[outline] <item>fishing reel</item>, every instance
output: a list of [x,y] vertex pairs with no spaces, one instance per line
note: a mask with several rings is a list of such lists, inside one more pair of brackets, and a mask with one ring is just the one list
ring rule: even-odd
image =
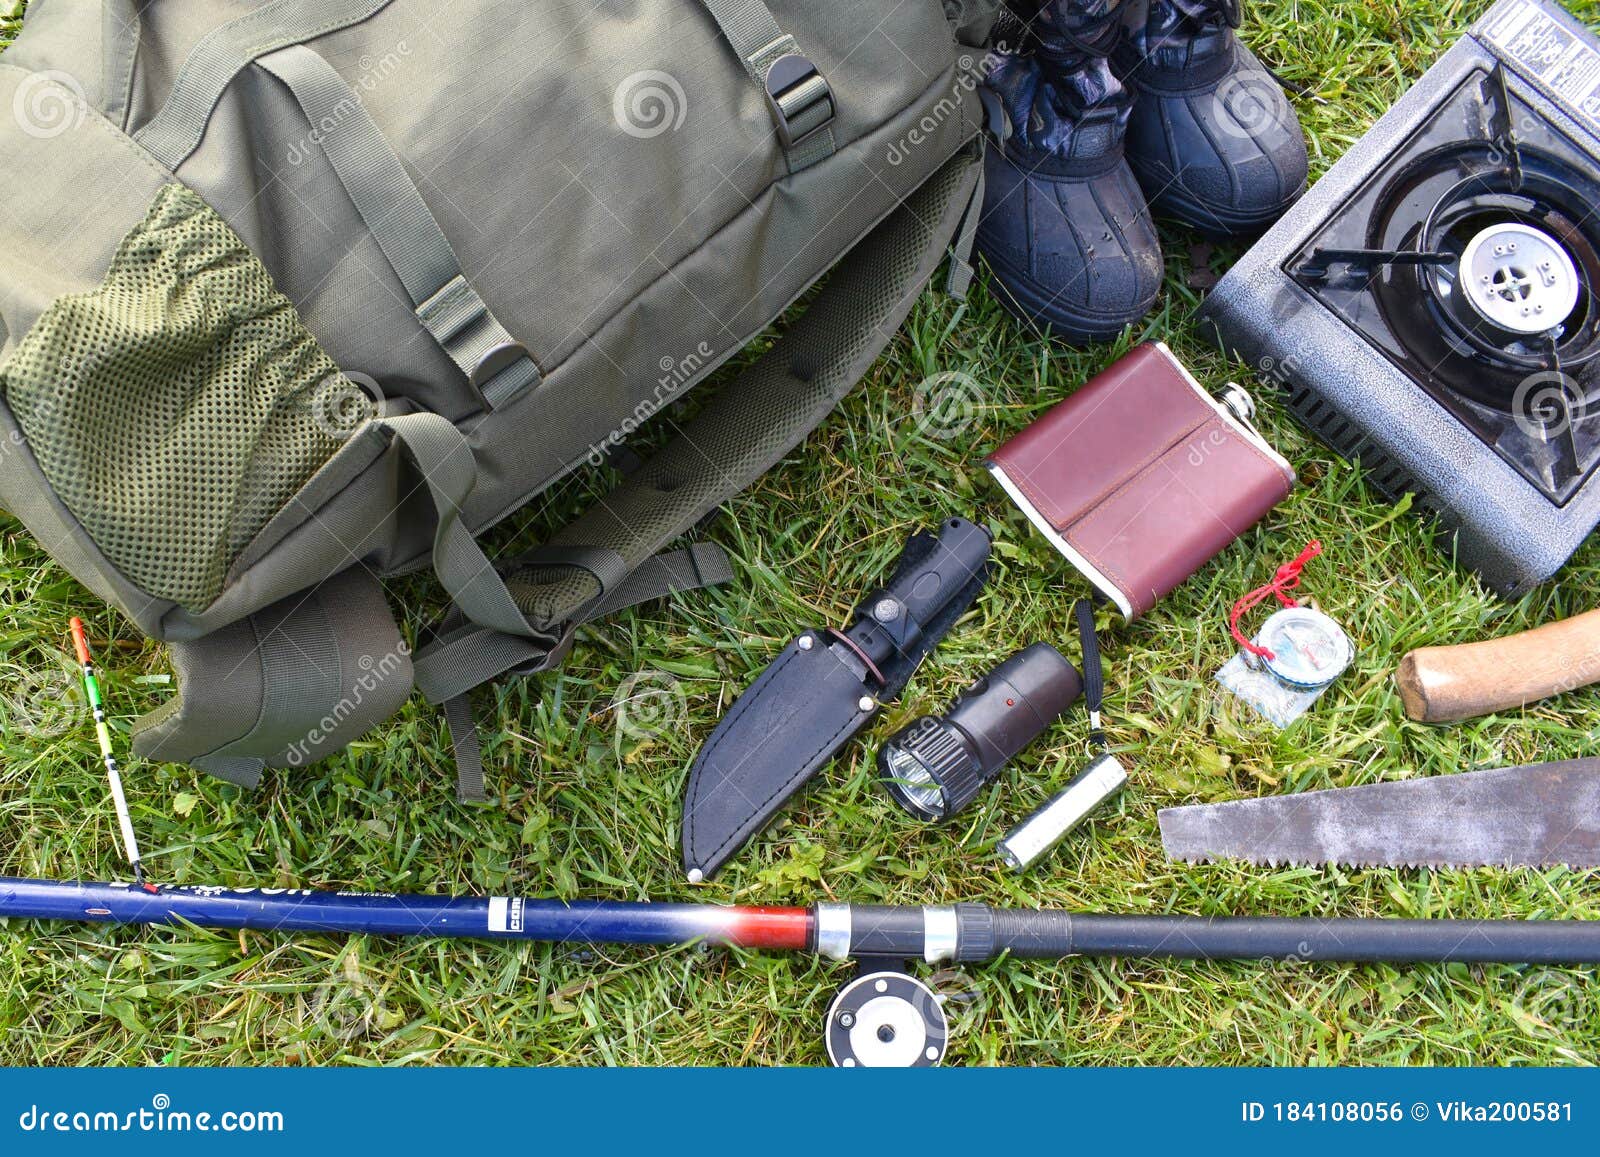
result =
[[891,960],[863,960],[857,976],[840,990],[828,1009],[824,1039],[831,1064],[840,1068],[872,1067],[883,1068],[937,1067],[942,1063],[948,1049],[950,1030],[944,1007],[947,998]]

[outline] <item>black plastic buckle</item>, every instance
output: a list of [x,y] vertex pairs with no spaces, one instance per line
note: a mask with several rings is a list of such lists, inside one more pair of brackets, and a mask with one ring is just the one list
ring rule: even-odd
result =
[[1112,103],[1102,103],[1074,112],[1073,142],[1082,142],[1082,146],[1092,155],[1098,155],[1118,139],[1125,110]]
[[831,124],[836,111],[830,86],[810,60],[799,53],[789,53],[775,61],[766,73],[765,92],[783,147],[787,150]]

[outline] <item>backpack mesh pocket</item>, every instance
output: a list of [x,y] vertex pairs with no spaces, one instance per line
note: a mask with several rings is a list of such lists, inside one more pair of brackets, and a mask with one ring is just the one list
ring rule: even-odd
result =
[[366,394],[346,379],[302,324],[292,303],[277,290],[270,274],[220,216],[187,188],[171,184],[159,193],[146,219],[124,239],[100,288],[56,300],[0,367],[0,389],[51,487],[107,558],[145,593],[199,611],[222,593],[230,564],[274,515],[347,440],[351,408],[371,410]]

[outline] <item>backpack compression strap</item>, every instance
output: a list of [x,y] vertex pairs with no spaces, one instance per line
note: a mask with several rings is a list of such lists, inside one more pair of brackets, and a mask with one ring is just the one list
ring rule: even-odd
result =
[[835,114],[833,93],[825,78],[801,51],[795,37],[783,31],[763,0],[701,0],[767,100],[790,172],[796,173],[835,153],[837,146],[830,126]]
[[367,227],[408,294],[418,320],[493,409],[504,406],[540,384],[541,374],[529,352],[509,334],[465,276],[453,247],[400,160],[355,93],[335,69],[314,50],[304,45],[292,45],[261,57],[257,63],[287,86],[316,132],[308,139],[317,141]]
[[254,11],[217,28],[202,38],[186,59],[162,108],[135,136],[149,153],[175,173],[199,146],[223,94],[243,70],[256,63],[286,85],[315,130],[308,139],[317,142],[405,290],[419,322],[479,392],[488,408],[503,406],[541,383],[541,373],[528,351],[511,337],[464,275],[453,248],[396,153],[371,118],[360,97],[330,64],[303,42],[370,18],[393,0],[271,0]]

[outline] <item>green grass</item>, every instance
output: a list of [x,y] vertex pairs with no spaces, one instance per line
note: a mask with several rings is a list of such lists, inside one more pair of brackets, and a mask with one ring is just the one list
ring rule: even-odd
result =
[[[1015,878],[998,869],[991,842],[1086,760],[1086,722],[1079,712],[1021,759],[953,830],[912,825],[873,784],[871,742],[856,744],[710,887],[689,889],[678,871],[677,819],[686,765],[728,702],[801,626],[841,621],[913,528],[954,513],[978,517],[999,535],[995,582],[872,737],[939,703],[1019,645],[1046,639],[1076,654],[1070,606],[1087,589],[1005,503],[976,462],[1140,338],[1165,338],[1213,385],[1238,373],[1190,333],[1198,295],[1186,287],[1189,238],[1169,231],[1169,289],[1155,314],[1119,346],[1076,353],[1018,330],[980,289],[965,310],[931,293],[866,383],[799,453],[731,505],[710,534],[735,554],[742,581],[726,592],[683,597],[589,629],[559,676],[495,690],[488,762],[503,808],[455,806],[440,718],[419,702],[344,756],[243,794],[178,766],[133,766],[130,802],[154,872],[168,881],[757,902],[983,902],[1147,913],[1600,918],[1600,877],[1563,871],[1286,871],[1169,864],[1161,850],[1155,811],[1170,804],[1356,784],[1593,752],[1600,692],[1587,691],[1517,714],[1439,730],[1404,720],[1390,673],[1406,649],[1532,626],[1595,605],[1600,551],[1587,547],[1557,582],[1511,605],[1497,601],[1432,550],[1421,523],[1394,510],[1259,389],[1266,433],[1301,469],[1301,488],[1264,524],[1141,623],[1106,631],[1110,731],[1135,777],[1122,802],[1030,876]],[[14,921],[0,930],[0,1061],[22,1064],[708,1064],[820,1062],[819,1018],[847,968],[808,959],[689,949],[656,952],[48,926]],[[1585,972],[1512,968],[1072,962],[990,964],[957,981],[979,995],[953,1041],[958,1063],[1178,1064],[1590,1063],[1600,1057],[1600,989]],[[47,704],[62,687],[67,618],[83,612],[101,645],[108,694],[120,728],[166,695],[164,655],[82,590],[8,520],[0,566],[0,872],[58,878],[119,876],[114,823],[89,730]],[[1444,0],[1251,4],[1247,33],[1264,57],[1321,98],[1300,101],[1318,172],[1340,155],[1485,5]],[[1210,677],[1231,653],[1224,609],[1315,536],[1328,546],[1305,586],[1359,641],[1359,662],[1305,721],[1285,735],[1227,708]],[[974,374],[986,390],[973,428],[951,442],[923,437],[908,416],[917,382],[948,369]],[[644,742],[618,734],[613,693],[639,671],[676,679],[685,706],[677,725]]]

